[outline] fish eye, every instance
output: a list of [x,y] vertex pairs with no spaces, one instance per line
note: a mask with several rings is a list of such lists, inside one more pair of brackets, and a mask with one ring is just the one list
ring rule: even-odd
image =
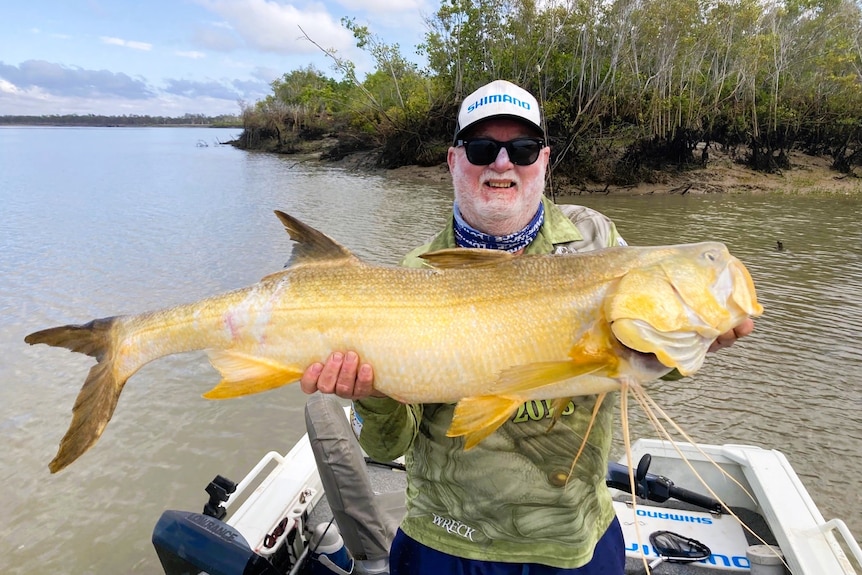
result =
[[711,262],[715,262],[717,260],[717,256],[714,250],[709,250],[705,252],[704,257]]

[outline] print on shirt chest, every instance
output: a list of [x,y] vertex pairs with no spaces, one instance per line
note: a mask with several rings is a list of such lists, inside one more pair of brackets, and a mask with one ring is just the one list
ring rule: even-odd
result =
[[[530,400],[519,406],[518,410],[512,419],[514,424],[540,421],[544,419],[554,418],[554,411],[553,400]],[[570,400],[563,410],[560,416],[568,416],[574,413],[575,409],[575,403]]]

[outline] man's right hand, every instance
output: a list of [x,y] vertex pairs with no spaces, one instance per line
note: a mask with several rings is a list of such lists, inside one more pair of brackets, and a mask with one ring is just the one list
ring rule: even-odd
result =
[[358,355],[352,351],[345,352],[334,352],[328,357],[325,363],[314,363],[306,369],[300,381],[301,388],[305,393],[309,394],[319,391],[323,393],[332,394],[349,400],[362,399],[370,396],[377,397],[386,397],[382,393],[375,391],[373,387],[373,370],[370,364],[360,364]]

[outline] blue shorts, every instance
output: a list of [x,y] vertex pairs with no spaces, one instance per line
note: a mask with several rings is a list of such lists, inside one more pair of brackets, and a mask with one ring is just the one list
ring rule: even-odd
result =
[[392,543],[390,553],[390,575],[439,575],[444,573],[448,575],[625,575],[625,545],[619,521],[615,518],[597,544],[591,562],[581,567],[573,569],[565,569],[535,564],[526,564],[473,560],[452,556],[435,550],[421,544],[410,538],[399,529]]

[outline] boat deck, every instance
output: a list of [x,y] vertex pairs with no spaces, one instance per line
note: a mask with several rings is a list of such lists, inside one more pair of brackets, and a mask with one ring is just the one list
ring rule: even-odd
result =
[[[751,546],[761,546],[758,560],[771,573],[781,560],[770,554],[780,546],[794,575],[856,575],[862,560],[862,550],[841,519],[825,521],[786,458],[778,451],[743,445],[670,444],[641,438],[631,445],[631,461],[639,462],[638,492],[651,498],[631,507],[629,494],[614,489],[610,490],[627,545],[627,575],[640,575],[646,572],[642,554],[650,558],[652,575],[705,575],[709,573],[748,572]],[[167,510],[154,531],[153,541],[168,575],[188,573],[189,566],[199,566],[201,571],[230,575],[245,571],[224,570],[224,560],[245,562],[261,560],[285,575],[305,573],[319,542],[333,517],[338,517],[345,547],[357,558],[356,573],[385,573],[390,539],[405,514],[406,472],[391,464],[367,461],[354,435],[344,407],[330,397],[321,395],[308,400],[306,415],[309,431],[287,454],[268,452],[226,498],[216,480],[207,487],[212,508],[222,501],[228,514],[225,522],[198,513]],[[695,563],[660,562],[649,535],[665,530],[708,546],[712,555]],[[624,488],[627,465],[610,465],[608,484]],[[736,515],[714,514],[683,500],[716,510],[729,505]],[[756,536],[741,527],[745,524]]]

